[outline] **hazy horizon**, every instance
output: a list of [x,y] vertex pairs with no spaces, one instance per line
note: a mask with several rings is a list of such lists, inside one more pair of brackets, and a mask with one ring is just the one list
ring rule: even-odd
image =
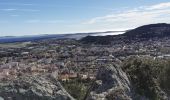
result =
[[0,36],[18,36],[31,35],[52,34],[56,34],[79,33],[95,32],[114,31],[121,31],[135,28],[143,25],[157,23],[170,23],[170,2],[167,2],[167,0],[149,0],[151,1],[145,0],[129,0],[125,1],[121,0],[117,1],[111,0],[100,1],[96,0],[90,1],[92,0],[87,0],[83,1],[75,0],[70,1],[62,0],[53,0],[49,1],[43,0],[31,0],[27,1],[11,0],[5,1],[7,0],[0,0]]
[[[118,31],[120,30],[114,31],[108,30],[110,31],[99,31],[85,32],[79,32],[75,33],[77,32],[73,33],[58,33],[60,34],[55,33],[51,34],[53,33],[49,34],[51,33],[47,34],[35,34],[31,35],[31,34],[26,35],[28,34],[20,35],[8,35],[0,36],[0,38],[7,37],[29,37],[32,36],[30,37],[35,36],[39,36],[43,35],[41,36],[46,35],[66,35],[71,34],[69,35],[74,34],[72,35],[79,34],[84,34],[95,33],[97,33],[92,36],[101,36],[112,35],[116,35],[125,33],[127,30],[122,30]],[[109,33],[106,33],[107,32]]]

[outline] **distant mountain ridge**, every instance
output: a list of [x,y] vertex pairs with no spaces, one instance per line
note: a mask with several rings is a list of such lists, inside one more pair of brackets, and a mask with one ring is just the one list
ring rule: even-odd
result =
[[88,36],[84,38],[81,39],[82,44],[83,43],[85,43],[92,44],[90,43],[97,44],[106,44],[106,45],[116,41],[122,41],[127,42],[135,40],[141,41],[143,40],[147,40],[155,38],[157,38],[170,37],[170,24],[163,23],[159,23],[157,24],[151,24],[142,26],[135,29],[131,30],[128,31],[123,34],[111,36]]
[[137,28],[133,30],[131,30],[125,33],[124,35],[128,37],[144,38],[161,37],[170,36],[170,24],[162,23],[158,24],[155,24],[145,25]]
[[75,39],[79,40],[80,39],[87,36],[96,36],[104,34],[107,34],[121,32],[126,32],[124,31],[106,31],[104,32],[94,32],[84,33],[80,33],[64,34],[48,34],[38,35],[22,36],[6,36],[0,37],[0,43],[8,43],[17,42],[21,42],[36,41],[46,39],[53,39],[51,38],[59,39],[63,39],[67,38],[68,40],[68,38]]

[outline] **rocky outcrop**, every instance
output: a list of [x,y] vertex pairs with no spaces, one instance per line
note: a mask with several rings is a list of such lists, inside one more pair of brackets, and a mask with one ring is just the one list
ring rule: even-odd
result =
[[130,83],[127,76],[126,75],[121,69],[119,66],[115,65],[108,65],[100,68],[96,78],[96,80],[93,86],[92,85],[91,91],[87,99],[88,100],[131,100],[131,90]]
[[4,99],[5,100],[74,100],[64,89],[59,82],[50,76],[48,75],[45,75],[41,76],[23,76],[19,78],[13,80],[0,82],[0,96],[2,100]]
[[[141,63],[137,60],[133,60],[135,61],[128,60],[128,63],[124,65],[115,63],[102,66],[99,70],[97,74],[96,79],[89,91],[91,92],[88,95],[86,100],[169,100],[168,90],[169,90],[169,83],[168,85],[169,80],[168,79],[164,82],[160,82],[159,78],[164,79],[166,79],[166,77],[169,77],[169,74],[164,74],[166,73],[164,72],[169,73],[168,68],[169,70],[168,63],[161,64],[161,60],[160,62],[151,60],[147,61],[150,63],[145,62]],[[164,73],[158,73],[162,70],[165,70],[162,72]],[[157,65],[155,64],[158,63]],[[164,69],[165,66],[166,68]],[[166,91],[165,89],[166,86]]]

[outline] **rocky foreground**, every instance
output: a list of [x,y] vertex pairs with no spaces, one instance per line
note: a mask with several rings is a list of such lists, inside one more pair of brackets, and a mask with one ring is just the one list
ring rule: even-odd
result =
[[50,76],[48,75],[44,75],[42,76],[23,76],[16,79],[15,79],[8,81],[0,82],[0,95],[2,100],[4,99],[5,100],[74,100],[64,89],[59,82]]

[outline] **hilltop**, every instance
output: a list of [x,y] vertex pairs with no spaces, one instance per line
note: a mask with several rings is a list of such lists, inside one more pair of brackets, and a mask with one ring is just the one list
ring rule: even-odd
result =
[[89,36],[85,37],[80,40],[81,42],[91,44],[89,43],[98,44],[110,44],[116,42],[125,42],[140,41],[153,39],[157,38],[161,38],[170,37],[170,24],[160,23],[158,24],[151,24],[142,26],[135,29],[131,30],[128,31],[123,34],[110,36],[109,35],[107,36]]
[[163,37],[170,36],[169,32],[170,34],[170,24],[162,23],[159,24],[155,24],[145,25],[137,28],[133,30],[131,30],[127,32],[124,34],[123,35],[130,38],[130,37],[133,38],[148,38],[159,37]]

